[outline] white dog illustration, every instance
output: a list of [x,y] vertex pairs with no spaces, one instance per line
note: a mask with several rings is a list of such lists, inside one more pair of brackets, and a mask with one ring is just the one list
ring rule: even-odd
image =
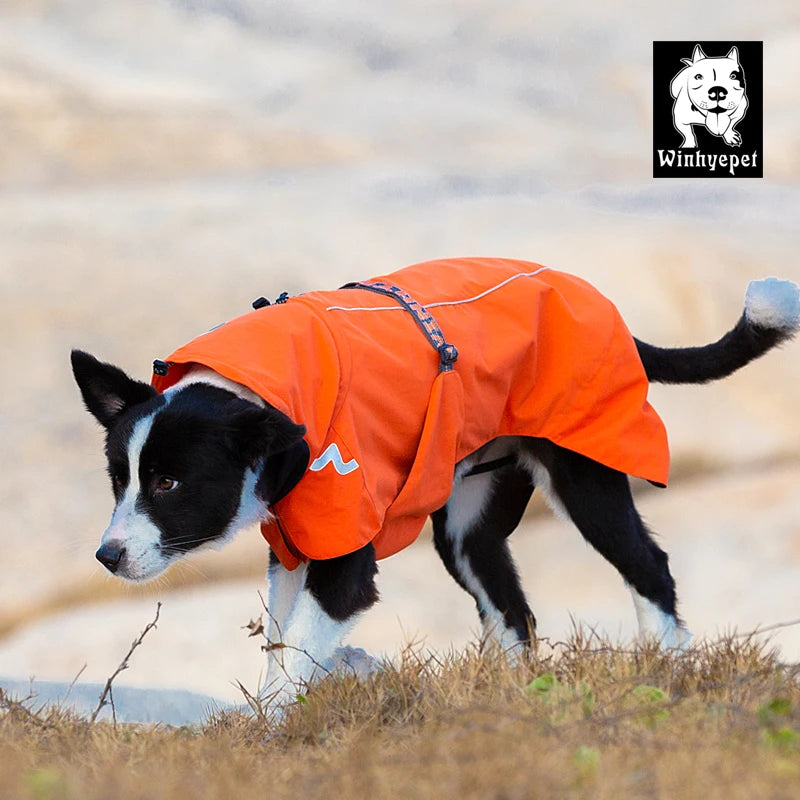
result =
[[748,104],[745,89],[744,75],[740,65],[738,49],[733,46],[725,57],[711,58],[707,57],[700,46],[696,45],[691,59],[681,59],[686,66],[676,74],[671,83],[671,95],[675,99],[673,107],[673,120],[675,128],[684,138],[681,148],[689,148],[698,146],[692,127],[696,124],[704,125],[711,133],[722,138],[729,145],[738,147],[741,143],[741,137],[734,127],[744,117]]

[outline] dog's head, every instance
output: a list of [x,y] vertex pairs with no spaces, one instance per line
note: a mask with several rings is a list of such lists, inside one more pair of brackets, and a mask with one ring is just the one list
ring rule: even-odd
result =
[[202,545],[222,545],[239,529],[267,516],[269,506],[284,496],[298,481],[308,465],[308,447],[302,437],[306,430],[272,406],[259,406],[227,390],[205,383],[193,383],[160,395],[151,386],[128,377],[122,370],[80,351],[73,351],[71,367],[87,408],[106,430],[106,455],[116,506],[96,556],[112,573],[132,581],[147,581],[164,571],[173,561]]
[[729,114],[741,104],[745,95],[745,85],[744,74],[739,61],[738,49],[734,47],[723,57],[710,58],[706,56],[701,47],[696,45],[691,59],[681,59],[686,66],[671,81],[671,94],[676,99],[683,91],[687,92],[692,105],[705,115]]

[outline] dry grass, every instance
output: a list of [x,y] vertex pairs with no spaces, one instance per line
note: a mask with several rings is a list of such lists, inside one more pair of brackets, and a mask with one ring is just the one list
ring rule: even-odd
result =
[[59,711],[3,699],[0,720],[0,797],[48,799],[52,798],[363,797],[512,797],[775,798],[800,797],[800,668],[780,664],[775,654],[752,638],[729,638],[699,645],[685,654],[664,654],[653,646],[625,652],[591,636],[576,634],[567,644],[541,645],[539,654],[514,667],[496,653],[475,651],[442,657],[410,647],[399,662],[364,683],[348,677],[330,678],[314,686],[282,721],[272,723],[233,713],[216,714],[202,728],[177,728],[95,724]]

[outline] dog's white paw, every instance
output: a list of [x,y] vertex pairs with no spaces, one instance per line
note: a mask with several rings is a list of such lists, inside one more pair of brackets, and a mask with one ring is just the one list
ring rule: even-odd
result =
[[685,627],[675,622],[675,620],[664,615],[663,623],[655,627],[650,627],[640,630],[636,638],[637,642],[641,644],[651,643],[655,640],[662,651],[676,650],[683,651],[688,649],[694,635]]
[[662,650],[685,649],[689,644],[693,635],[683,626],[673,614],[667,613],[652,601],[638,594],[634,588],[629,586],[636,611],[639,628],[638,640],[643,642],[656,640]]
[[729,128],[727,132],[723,135],[723,139],[728,145],[736,147],[740,146],[742,141],[741,136],[738,132]]
[[674,649],[682,651],[687,650],[694,636],[688,629],[680,625],[674,627],[664,635],[661,641],[661,648],[664,650]]
[[769,277],[764,279],[750,282],[747,289],[745,299],[745,314],[748,321],[761,327],[796,330],[800,325],[800,287],[792,281]]
[[363,648],[358,648],[350,646],[344,646],[336,649],[331,657],[322,666],[332,674],[353,675],[363,680],[382,669],[380,661],[366,652]]
[[642,645],[651,643],[655,640],[658,644],[660,650],[665,651],[677,650],[678,651],[684,651],[689,648],[692,640],[694,638],[692,633],[684,627],[679,625],[663,626],[657,630],[648,630],[640,631],[636,638],[636,642]]

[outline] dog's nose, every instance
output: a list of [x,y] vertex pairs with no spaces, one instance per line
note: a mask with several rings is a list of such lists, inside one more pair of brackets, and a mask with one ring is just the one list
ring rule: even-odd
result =
[[96,552],[96,558],[112,573],[116,573],[126,553],[126,548],[118,541],[110,541],[103,544]]
[[727,95],[727,91],[724,87],[720,86],[712,86],[708,93],[709,95],[709,99],[713,101],[719,102],[725,99]]

